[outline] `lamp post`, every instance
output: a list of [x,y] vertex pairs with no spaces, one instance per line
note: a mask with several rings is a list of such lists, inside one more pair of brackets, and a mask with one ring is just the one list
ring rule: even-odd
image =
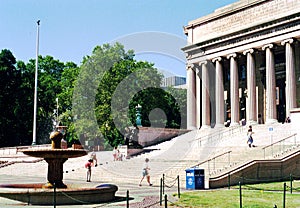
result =
[[36,55],[35,72],[35,78],[34,95],[34,110],[33,127],[33,138],[32,145],[36,145],[36,126],[37,108],[37,91],[38,73],[38,63],[39,45],[39,30],[40,20],[38,20],[37,23],[37,31],[36,48]]
[[136,109],[136,125],[138,126],[142,126],[141,123],[141,110],[142,106],[139,104],[135,107]]
[[59,107],[58,102],[58,98],[56,98],[56,124],[58,127],[59,123],[59,113],[58,109]]

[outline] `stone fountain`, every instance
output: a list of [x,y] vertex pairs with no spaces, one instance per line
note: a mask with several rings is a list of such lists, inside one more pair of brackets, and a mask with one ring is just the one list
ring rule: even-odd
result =
[[50,134],[51,144],[51,149],[33,149],[23,150],[23,153],[30,156],[34,157],[43,158],[48,164],[48,172],[47,176],[48,182],[43,186],[46,188],[53,188],[55,184],[57,189],[58,188],[67,188],[67,187],[63,182],[63,165],[68,159],[69,158],[74,158],[83,156],[87,154],[86,150],[80,149],[61,149],[61,140],[63,139],[63,135],[60,131],[55,131]]
[[[34,157],[43,158],[48,164],[47,183],[43,184],[0,184],[0,188],[3,188],[3,190],[0,189],[0,196],[15,200],[37,205],[53,205],[54,191],[57,205],[78,204],[99,203],[104,202],[113,201],[115,197],[115,193],[118,189],[117,186],[110,184],[103,184],[94,188],[74,187],[69,187],[63,183],[63,164],[70,158],[74,158],[83,156],[87,154],[86,150],[80,149],[61,149],[62,145],[61,142],[64,136],[60,131],[55,131],[50,134],[51,144],[51,149],[29,149],[21,151],[25,154]],[[58,191],[55,191],[57,187]]]

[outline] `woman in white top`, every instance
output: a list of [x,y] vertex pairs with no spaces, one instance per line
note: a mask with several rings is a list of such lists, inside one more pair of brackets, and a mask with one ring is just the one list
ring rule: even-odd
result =
[[149,160],[150,159],[146,158],[145,161],[143,168],[142,174],[142,178],[140,182],[139,186],[142,186],[142,184],[141,184],[145,176],[146,176],[148,184],[150,185],[148,186],[152,186],[152,185],[150,181],[150,175],[149,170],[150,172],[149,162],[148,164]]

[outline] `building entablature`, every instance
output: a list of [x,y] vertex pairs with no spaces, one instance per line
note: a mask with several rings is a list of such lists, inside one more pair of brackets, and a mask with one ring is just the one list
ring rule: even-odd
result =
[[204,59],[200,57],[205,57],[207,59],[212,59],[218,56],[225,57],[229,54],[234,53],[242,53],[246,50],[251,48],[259,50],[262,50],[262,46],[263,46],[269,43],[272,43],[279,46],[282,45],[281,42],[291,38],[295,40],[300,40],[300,12],[296,22],[289,22],[290,27],[286,25],[284,27],[280,28],[273,29],[271,28],[266,31],[261,31],[257,33],[253,33],[252,35],[243,34],[241,33],[239,39],[234,39],[234,37],[230,38],[225,38],[221,41],[209,43],[201,45],[201,43],[196,44],[187,46],[183,50],[191,60],[195,59],[196,62],[203,60]]
[[[300,39],[300,1],[284,1],[275,1],[265,2],[265,4],[272,2],[274,7],[274,2],[277,2],[277,5],[286,4],[294,4],[295,9],[289,12],[283,12],[281,11],[269,21],[259,21],[255,23],[248,24],[246,29],[244,25],[240,25],[233,33],[219,33],[215,38],[212,34],[206,35],[201,35],[197,36],[193,33],[196,28],[188,28],[193,32],[189,32],[188,45],[182,49],[189,56],[189,60],[195,60],[195,62],[201,61],[205,55],[206,59],[212,59],[217,56],[222,56],[224,57],[233,52],[241,53],[250,48],[261,50],[261,47],[269,43],[280,45],[282,41],[289,38]],[[216,26],[210,29],[216,30]],[[242,15],[245,11],[241,11]],[[207,27],[206,30],[210,30]]]
[[212,14],[190,22],[188,26],[185,27],[185,32],[188,36],[188,43],[189,45],[209,42],[213,40],[217,40],[221,37],[231,37],[235,34],[243,30],[243,33],[250,32],[264,28],[273,27],[277,27],[286,21],[292,20],[299,15],[300,1],[294,0],[287,1],[285,0],[251,0],[253,1],[245,0],[241,0],[226,7],[226,9],[221,10],[217,10]]

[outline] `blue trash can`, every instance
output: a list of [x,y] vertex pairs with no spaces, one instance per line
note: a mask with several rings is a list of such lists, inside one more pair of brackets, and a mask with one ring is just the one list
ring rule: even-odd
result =
[[203,189],[205,188],[204,173],[204,169],[194,168],[190,168],[185,170],[186,172],[186,189]]

